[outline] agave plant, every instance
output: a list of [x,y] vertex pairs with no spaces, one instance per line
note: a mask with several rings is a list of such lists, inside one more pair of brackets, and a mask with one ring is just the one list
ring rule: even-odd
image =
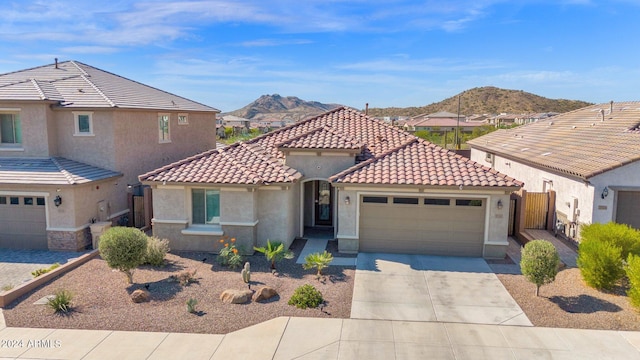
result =
[[334,256],[330,253],[325,250],[323,253],[314,253],[310,254],[305,257],[305,262],[303,265],[304,270],[316,268],[317,270],[317,276],[320,277],[322,269],[327,268],[332,261]]
[[270,240],[267,240],[267,245],[262,247],[254,247],[254,250],[264,254],[267,260],[271,262],[271,271],[276,269],[275,263],[280,261],[284,259],[290,259],[294,257],[294,253],[285,248],[283,243],[278,241],[271,242]]

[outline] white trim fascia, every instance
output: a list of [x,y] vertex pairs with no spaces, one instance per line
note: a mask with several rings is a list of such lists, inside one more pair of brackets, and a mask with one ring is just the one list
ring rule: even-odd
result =
[[25,151],[23,147],[6,147],[0,146],[0,151],[5,152],[23,152]]
[[187,219],[183,220],[163,219],[152,218],[151,220],[152,224],[156,223],[161,224],[185,224],[185,225],[189,223],[189,220]]
[[250,227],[255,226],[259,223],[259,220],[255,220],[254,222],[222,222],[221,220],[220,225],[223,226],[246,226]]
[[0,108],[0,112],[20,112],[21,110],[21,108]]
[[184,189],[185,187],[186,186],[172,185],[157,185],[157,188],[160,189],[169,189],[167,190],[176,189],[174,190]]
[[23,196],[28,195],[46,197],[50,196],[50,192],[41,192],[35,191],[37,192],[29,191],[20,191],[0,190],[0,195],[12,195]]

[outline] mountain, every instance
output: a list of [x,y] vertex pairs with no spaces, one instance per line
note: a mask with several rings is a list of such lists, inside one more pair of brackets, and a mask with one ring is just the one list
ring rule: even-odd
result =
[[468,90],[439,102],[420,107],[397,108],[393,107],[387,108],[369,108],[369,115],[378,117],[387,116],[413,116],[444,111],[458,113],[458,97],[460,97],[460,114],[468,115],[477,114],[516,113],[514,114],[529,113],[554,112],[563,113],[584,107],[592,104],[584,101],[559,99],[550,99],[519,90],[510,90],[493,87],[479,87]]
[[290,118],[298,121],[333,109],[342,106],[338,104],[326,104],[315,101],[306,101],[294,96],[283,97],[277,94],[271,95],[263,95],[253,102],[240,109],[222,115],[232,115],[254,120],[269,119],[279,119]]

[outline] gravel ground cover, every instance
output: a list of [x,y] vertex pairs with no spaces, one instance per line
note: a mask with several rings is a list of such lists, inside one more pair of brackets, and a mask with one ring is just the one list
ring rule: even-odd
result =
[[539,298],[535,296],[535,285],[527,281],[523,275],[496,274],[500,280],[528,317],[534,326],[547,327],[636,331],[640,330],[640,317],[638,311],[632,307],[626,295],[626,288],[624,284],[609,292],[602,292],[589,287],[583,282],[579,268],[568,268],[559,272],[554,283],[541,286]]
[[[232,270],[219,266],[215,261],[215,255],[203,253],[181,253],[167,255],[167,265],[162,268],[142,267],[135,272],[133,285],[127,285],[123,274],[112,270],[99,258],[90,261],[16,301],[3,311],[8,326],[17,327],[62,328],[207,333],[227,333],[280,316],[349,318],[355,272],[353,267],[330,267],[322,272],[326,275],[317,281],[314,271],[304,269],[294,259],[285,260],[277,265],[279,274],[271,275],[269,264],[261,254],[246,258],[251,264],[253,289],[266,284],[277,289],[280,296],[273,301],[240,305],[222,304],[218,297],[224,289],[242,289],[247,286],[241,280],[240,269]],[[559,272],[554,283],[542,286],[539,298],[534,295],[535,287],[521,275],[496,274],[535,326],[550,327],[640,331],[640,315],[630,304],[625,294],[625,283],[611,292],[600,292],[585,285],[577,268],[569,268]],[[309,283],[315,286],[323,293],[327,305],[321,309],[298,309],[286,303],[296,287]],[[67,289],[74,293],[74,311],[66,316],[53,315],[50,309],[42,305],[33,305],[38,299],[54,293],[58,289]],[[197,282],[184,287],[167,279],[185,269],[196,270]],[[152,301],[135,305],[128,296],[134,290],[144,288],[145,283],[149,285]],[[197,314],[187,313],[185,303],[190,298],[198,299]],[[291,248],[297,256],[304,245],[304,240],[296,240]],[[507,258],[497,263],[516,264]],[[333,249],[334,243],[327,247]]]
[[[349,318],[350,314],[355,268],[331,266],[323,271],[324,276],[316,280],[315,271],[305,270],[292,259],[277,264],[278,271],[275,275],[270,272],[269,264],[261,253],[247,258],[251,265],[252,290],[267,285],[276,289],[280,295],[266,303],[223,304],[218,297],[226,289],[246,289],[247,285],[242,280],[239,269],[233,270],[217,265],[214,254],[200,253],[176,253],[167,255],[165,267],[158,268],[142,266],[133,273],[134,284],[128,286],[124,275],[109,268],[104,260],[96,258],[24,296],[3,310],[7,325],[13,327],[96,329],[136,331],[206,333],[224,334],[281,316]],[[305,284],[312,284],[324,295],[325,307],[313,309],[300,309],[286,304],[296,288]],[[74,294],[73,304],[74,310],[67,315],[56,315],[45,305],[33,305],[37,300],[54,293],[59,289],[66,289]],[[196,270],[196,282],[185,287],[169,279],[184,270]],[[151,301],[137,304],[133,303],[129,296],[135,289],[144,289],[147,283],[149,287]],[[197,314],[187,313],[186,301],[191,298],[197,299]],[[297,239],[290,249],[298,255],[305,242]]]

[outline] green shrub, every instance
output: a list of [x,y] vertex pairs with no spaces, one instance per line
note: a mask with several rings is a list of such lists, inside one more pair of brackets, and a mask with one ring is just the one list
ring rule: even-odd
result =
[[197,313],[196,306],[198,303],[197,299],[191,298],[186,301],[187,309],[187,311],[190,313]]
[[288,302],[289,305],[293,305],[298,308],[305,309],[309,307],[314,308],[319,306],[323,301],[322,294],[316,288],[309,284],[306,284],[295,289],[294,293]]
[[133,281],[133,270],[144,262],[147,246],[147,236],[141,231],[135,228],[123,227],[112,227],[102,234],[100,238],[99,249],[101,257],[106,261],[109,267],[119,270],[125,274],[130,285]]
[[636,255],[640,255],[640,232],[632,228],[625,224],[619,224],[610,222],[605,224],[597,223],[583,225],[581,228],[580,234],[582,241],[588,240],[592,240],[609,243],[621,249],[621,260],[626,260],[630,253]]
[[44,268],[38,269],[34,271],[31,273],[34,278],[49,272],[61,266],[60,265],[59,263],[55,263],[48,268]]
[[627,260],[627,265],[625,269],[626,274],[629,280],[629,289],[626,294],[629,296],[631,304],[637,308],[640,308],[640,256],[630,254]]
[[623,263],[621,254],[622,252],[621,248],[609,242],[603,242],[596,239],[585,239],[583,238],[579,245],[577,264],[584,280],[588,285],[597,289],[611,289],[624,275]]
[[8,291],[12,290],[15,286],[12,284],[6,284],[1,287],[3,288],[0,288],[0,290],[4,291]]
[[48,300],[46,305],[51,308],[57,313],[66,313],[71,310],[71,301],[73,297],[72,293],[66,290],[61,289],[61,290],[56,291],[55,295]]
[[154,266],[162,266],[166,255],[170,250],[169,245],[169,241],[166,239],[159,239],[155,237],[148,237],[147,240],[146,252],[144,257],[143,264],[148,264]]
[[521,253],[522,258],[520,264],[521,270],[523,274],[528,280],[536,285],[536,296],[539,296],[539,290],[542,285],[550,283],[555,280],[558,271],[559,257],[556,249],[554,245],[548,241],[544,240],[533,240],[525,245]]
[[279,241],[272,242],[269,240],[267,240],[267,245],[263,247],[254,247],[254,250],[264,254],[267,260],[270,261],[272,270],[276,269],[275,263],[280,261],[284,259],[292,259],[294,256],[293,252],[285,248],[283,243]]
[[310,254],[305,257],[305,262],[303,265],[304,270],[316,268],[317,270],[317,276],[320,277],[321,275],[321,270],[329,266],[333,259],[332,253],[328,253],[326,250],[322,253],[314,253]]

